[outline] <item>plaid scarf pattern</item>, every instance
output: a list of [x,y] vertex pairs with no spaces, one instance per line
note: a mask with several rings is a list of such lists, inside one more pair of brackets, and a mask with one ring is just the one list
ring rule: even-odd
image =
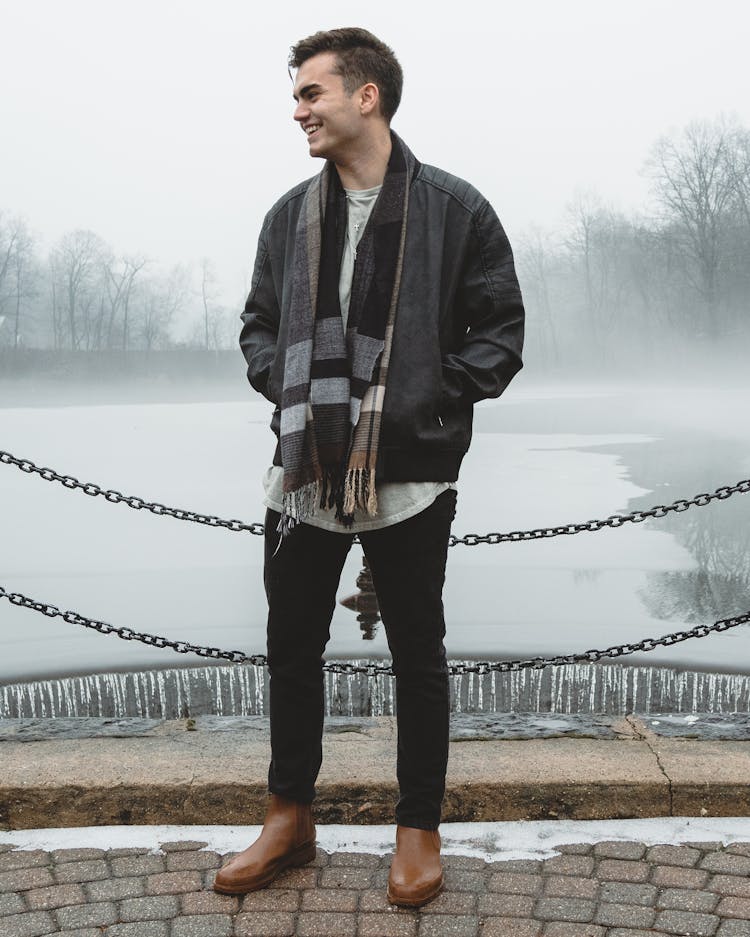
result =
[[279,526],[282,535],[316,512],[317,507],[334,507],[343,526],[351,525],[356,507],[373,516],[377,511],[375,476],[382,415],[403,262],[410,184],[418,163],[401,139],[392,132],[392,149],[383,185],[357,249],[346,334],[343,325],[338,292],[347,203],[335,165],[330,160],[308,187],[296,228],[288,334],[282,391],[280,441],[283,468],[283,509]]

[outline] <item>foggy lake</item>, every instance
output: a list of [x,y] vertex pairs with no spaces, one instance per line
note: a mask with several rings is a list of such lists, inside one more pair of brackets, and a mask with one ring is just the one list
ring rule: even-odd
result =
[[[476,407],[474,440],[461,472],[454,534],[506,531],[577,522],[675,501],[750,477],[750,447],[746,427],[750,393],[744,386],[647,385],[543,385],[517,380],[502,398]],[[637,525],[536,542],[450,549],[445,594],[448,656],[453,659],[494,659],[576,651],[660,635],[743,612],[750,608],[750,496],[737,495],[726,501]],[[87,616],[176,639],[256,653],[265,651],[265,599],[262,588],[262,537],[178,522],[84,496],[0,465],[3,536],[0,540],[0,586]],[[69,406],[6,406],[0,410],[0,448],[87,481],[169,505],[249,521],[264,521],[260,477],[271,456],[270,405],[249,391],[247,400],[153,403],[107,403],[93,389],[81,391]],[[2,602],[0,606],[0,683],[52,675],[197,664],[201,661],[103,636]],[[746,625],[732,631],[629,658],[628,662],[746,673],[750,638]],[[382,622],[364,639],[354,612],[337,605],[327,658],[388,657]],[[355,543],[343,572],[338,598],[355,593],[362,553]]]

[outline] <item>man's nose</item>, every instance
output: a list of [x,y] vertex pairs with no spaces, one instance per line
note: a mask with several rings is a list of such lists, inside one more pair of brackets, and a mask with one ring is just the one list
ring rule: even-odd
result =
[[309,109],[304,102],[300,101],[297,105],[293,117],[294,121],[303,121],[309,114]]

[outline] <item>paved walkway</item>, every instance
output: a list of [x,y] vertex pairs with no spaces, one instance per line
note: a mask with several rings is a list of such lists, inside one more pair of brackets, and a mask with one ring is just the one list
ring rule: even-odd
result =
[[358,853],[326,853],[319,849],[315,862],[304,868],[285,872],[270,888],[238,899],[216,895],[210,888],[215,871],[225,858],[195,842],[162,843],[160,854],[142,848],[112,849],[18,850],[3,842],[0,832],[0,936],[5,937],[37,937],[54,934],[82,937],[339,937],[650,937],[655,934],[689,937],[750,937],[750,843],[704,843],[647,846],[633,841],[559,846],[559,854],[547,860],[490,861],[445,855],[446,887],[443,894],[420,910],[394,909],[386,902],[385,889],[390,858]]

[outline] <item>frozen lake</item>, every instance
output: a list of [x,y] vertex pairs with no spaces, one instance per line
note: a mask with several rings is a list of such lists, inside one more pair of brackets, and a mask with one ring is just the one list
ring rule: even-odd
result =
[[[747,431],[750,393],[746,388],[534,385],[519,378],[503,398],[477,407],[474,443],[462,469],[454,533],[502,531],[577,522],[669,502],[750,477],[750,442]],[[750,609],[750,496],[737,495],[729,500],[643,524],[539,542],[451,549],[445,593],[448,657],[485,659],[577,651],[659,635]],[[90,617],[178,639],[253,652],[264,652],[265,600],[262,588],[262,539],[136,512],[0,466],[0,585]],[[246,521],[263,521],[261,475],[271,456],[270,405],[250,392],[246,402],[97,404],[92,390],[90,405],[0,408],[0,448],[65,473],[153,501]],[[0,607],[0,683],[52,675],[201,663],[101,635],[3,603]],[[703,670],[748,672],[749,630],[742,626],[731,632],[629,658],[631,662],[678,665]],[[382,622],[370,640],[364,640],[353,612],[337,606],[328,658],[388,656]],[[362,551],[355,545],[344,570],[339,596],[353,593]]]

